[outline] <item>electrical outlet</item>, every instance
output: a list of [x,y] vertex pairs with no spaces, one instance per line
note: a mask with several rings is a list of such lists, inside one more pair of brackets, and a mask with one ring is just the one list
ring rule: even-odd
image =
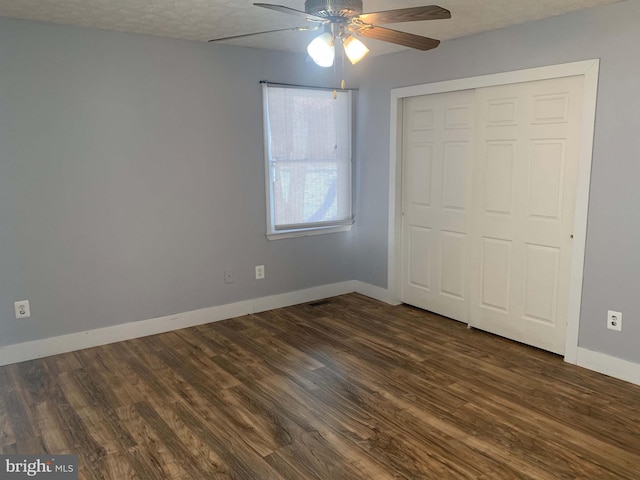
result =
[[225,270],[224,273],[224,280],[225,284],[230,284],[234,282],[232,270]]
[[622,331],[622,312],[613,311],[609,310],[607,317],[607,328],[613,330],[618,331]]
[[264,279],[265,277],[265,269],[264,265],[259,265],[261,266],[256,266],[255,269],[256,279]]
[[24,300],[22,301],[14,302],[15,314],[16,319],[26,318],[30,317],[30,306],[28,300]]

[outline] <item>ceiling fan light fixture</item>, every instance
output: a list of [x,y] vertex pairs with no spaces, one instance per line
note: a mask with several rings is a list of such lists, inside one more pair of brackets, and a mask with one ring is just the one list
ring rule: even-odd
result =
[[346,55],[349,59],[352,64],[356,64],[366,56],[370,51],[365,44],[353,36],[349,35],[344,39],[343,43],[343,47]]
[[330,67],[333,65],[335,57],[335,44],[334,39],[331,33],[325,32],[311,41],[307,48],[307,52],[316,64],[322,67]]
[[324,28],[324,33],[313,39],[307,48],[310,57],[318,66],[329,67],[334,65],[336,53],[335,47],[336,39],[342,46],[346,57],[354,64],[366,56],[369,50],[365,45],[350,34],[395,44],[422,51],[426,51],[438,47],[440,40],[379,26],[381,24],[386,24],[445,19],[451,18],[451,11],[436,5],[411,7],[375,12],[363,13],[363,0],[305,0],[305,11],[281,5],[266,3],[253,3],[256,6],[297,17],[311,23],[311,25],[230,36],[210,40],[210,42],[233,40],[260,34],[280,32],[288,30],[299,31],[316,31]]

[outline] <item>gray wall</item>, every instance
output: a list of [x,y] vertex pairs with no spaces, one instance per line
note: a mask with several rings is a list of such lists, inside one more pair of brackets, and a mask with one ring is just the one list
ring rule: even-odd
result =
[[[640,114],[640,64],[637,53],[640,49],[640,2],[629,1],[443,43],[438,49],[424,54],[411,52],[381,57],[367,63],[369,68],[361,81],[358,140],[358,186],[357,279],[383,287],[387,287],[387,253],[388,169],[390,90],[399,87],[596,58],[601,58],[600,81],[596,125],[583,297],[579,342],[580,346],[634,362],[640,363],[640,293],[640,221],[638,210],[640,203]],[[606,314],[608,309],[623,311],[623,334],[606,330]]]
[[[334,73],[305,62],[303,56],[12,20],[0,19],[0,346],[182,312],[246,299],[353,279],[353,232],[269,242],[265,237],[265,206],[260,79],[310,84],[332,84]],[[31,302],[32,318],[15,321],[12,302],[25,299]],[[254,265],[266,265],[266,280],[254,280]],[[223,270],[234,269],[235,284],[224,285]]]

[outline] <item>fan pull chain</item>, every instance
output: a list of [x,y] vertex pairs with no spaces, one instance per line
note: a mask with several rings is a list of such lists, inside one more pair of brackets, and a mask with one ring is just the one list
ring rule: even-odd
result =
[[[343,48],[340,49],[341,55],[341,72],[344,76],[345,68],[345,56],[346,58],[345,52]],[[341,89],[344,90],[345,88],[346,83],[344,79],[341,82]],[[345,38],[341,38],[341,47],[343,43]]]
[[[345,70],[344,66],[344,62],[345,56],[343,52],[341,56],[340,73],[343,74]],[[345,80],[343,78],[341,81],[340,88],[341,90],[345,90],[346,84]],[[334,66],[334,80],[337,79],[337,66],[335,61]],[[333,96],[334,100],[337,100],[337,89],[333,89]]]

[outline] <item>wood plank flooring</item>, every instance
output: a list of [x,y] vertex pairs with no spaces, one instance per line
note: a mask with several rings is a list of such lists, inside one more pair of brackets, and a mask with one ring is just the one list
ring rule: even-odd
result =
[[82,479],[293,479],[480,479],[640,479],[640,387],[565,364],[559,357],[485,333],[466,329],[464,325],[408,306],[392,307],[353,293],[313,305],[302,305],[0,368],[0,452],[5,453],[78,453]]

